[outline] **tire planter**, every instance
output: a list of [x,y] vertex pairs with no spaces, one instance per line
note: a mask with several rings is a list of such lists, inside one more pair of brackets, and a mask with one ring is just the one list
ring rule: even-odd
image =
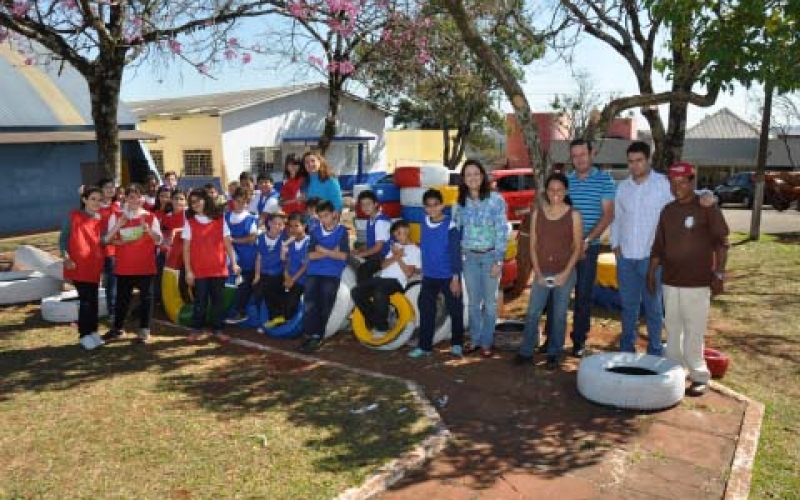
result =
[[[41,301],[41,310],[42,318],[46,321],[58,323],[66,323],[77,322],[79,317],[79,299],[77,290],[71,290],[59,294],[43,298]],[[106,301],[106,292],[104,288],[100,288],[98,295],[98,317],[106,317],[108,313]]]
[[[401,202],[384,202],[380,204],[381,212],[387,217],[391,219],[398,218],[401,216]],[[361,209],[360,207],[356,202],[355,207],[356,218],[366,220],[367,216]]]
[[49,296],[59,294],[62,290],[62,281],[47,275],[40,271],[26,270],[24,271],[0,272],[0,305],[6,305],[38,301]]
[[[193,305],[184,301],[180,293],[179,280],[179,270],[165,267],[162,274],[162,302],[166,315],[173,323],[185,326],[191,326],[193,311]],[[229,310],[235,298],[236,285],[225,284],[223,295],[224,310]],[[207,320],[210,319],[211,312],[209,308],[207,312]]]
[[506,252],[504,256],[504,260],[508,261],[509,260],[516,259],[518,252],[518,243],[516,238],[509,236]]
[[[401,210],[401,215],[402,219],[410,223],[420,224],[424,222],[427,215],[423,207],[403,206]],[[449,216],[453,213],[451,207],[445,207],[443,213]]]
[[728,368],[731,359],[728,356],[717,350],[709,348],[704,348],[704,356],[706,364],[713,378],[718,379],[723,378]]
[[409,237],[412,242],[419,245],[421,237],[421,224],[417,223],[410,222],[409,225],[410,232]]
[[[344,330],[348,327],[350,320],[350,316],[353,310],[354,306],[350,292],[351,287],[346,283],[343,274],[335,299],[333,309],[326,325],[326,330],[324,334],[324,338],[328,338],[334,335],[338,332]],[[345,271],[348,269],[353,270],[348,267]]]
[[[437,303],[436,316],[434,327],[434,331],[433,344],[435,345],[442,341],[449,340],[451,336],[451,323],[449,315],[446,310],[443,299],[440,298]],[[418,300],[421,287],[421,281],[417,281],[408,286],[405,293],[406,297],[412,305],[414,312],[414,330],[406,343],[416,344],[418,341],[420,315],[418,305]]]
[[301,299],[298,308],[297,313],[291,318],[284,323],[274,328],[265,328],[264,332],[267,336],[275,338],[295,338],[301,335],[303,331],[303,303]]
[[[583,358],[578,369],[578,390],[586,399],[599,404],[620,408],[642,410],[657,410],[671,407],[681,401],[685,392],[685,373],[682,366],[665,358],[644,354],[622,353],[600,353]],[[630,374],[615,372],[610,370],[648,371],[653,374]]]
[[501,289],[506,289],[514,286],[516,282],[518,273],[517,262],[513,259],[503,261],[502,273],[500,281],[500,285]]
[[367,328],[365,319],[362,313],[358,308],[354,308],[351,320],[354,335],[361,344],[371,348],[379,348],[390,344],[400,346],[406,343],[413,333],[415,329],[415,315],[414,308],[410,302],[403,293],[398,293],[390,295],[390,307],[395,310],[397,318],[394,324],[388,332],[383,336],[379,338],[374,337],[373,332]]
[[425,164],[416,166],[402,166],[395,169],[393,177],[396,185],[401,188],[420,187],[431,187],[441,185],[446,185],[449,183],[450,171],[442,165],[434,164]]
[[49,253],[30,245],[23,245],[16,249],[14,256],[14,269],[37,271],[58,280],[63,280],[63,261],[55,257]]

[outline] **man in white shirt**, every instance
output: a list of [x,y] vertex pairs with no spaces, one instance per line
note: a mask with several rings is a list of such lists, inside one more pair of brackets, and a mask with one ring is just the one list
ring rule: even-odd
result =
[[400,220],[393,223],[390,230],[393,240],[388,247],[388,252],[381,263],[381,270],[378,275],[359,284],[351,290],[351,295],[356,305],[363,314],[368,326],[376,337],[384,336],[390,328],[388,322],[389,298],[392,294],[404,291],[409,278],[415,274],[421,268],[421,255],[419,247],[410,241],[410,227],[407,222]]

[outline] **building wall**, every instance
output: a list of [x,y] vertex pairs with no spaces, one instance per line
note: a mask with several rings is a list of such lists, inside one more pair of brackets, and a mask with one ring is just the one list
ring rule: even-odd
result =
[[[533,113],[533,118],[536,124],[541,145],[545,153],[549,153],[551,141],[561,140],[570,138],[571,129],[568,119],[557,113]],[[528,168],[532,166],[523,135],[514,114],[509,113],[507,117],[507,132],[506,151],[508,168]]]
[[[275,171],[282,173],[282,158],[289,153],[300,154],[315,147],[319,136],[322,132],[327,111],[327,94],[322,88],[281,98],[259,105],[224,114],[221,121],[224,163],[228,178],[234,179],[243,171],[251,169],[250,158],[251,148],[274,148],[278,149]],[[375,139],[365,141],[364,172],[369,173],[386,170],[385,113],[362,102],[344,98],[342,107],[340,111],[336,137],[370,137]],[[353,182],[357,169],[355,142],[334,142],[326,154],[326,159],[345,187]],[[309,137],[307,142],[284,142],[285,138]]]
[[205,115],[184,116],[178,119],[149,117],[138,124],[138,129],[165,137],[156,142],[148,143],[147,146],[151,153],[155,151],[162,151],[164,160],[164,171],[177,171],[179,176],[183,175],[184,165],[183,154],[184,150],[201,149],[210,149],[212,153],[213,175],[222,177],[223,185],[226,181],[223,167],[224,161],[223,156],[221,134],[221,121],[219,117]]
[[[417,163],[422,162],[443,163],[443,130],[386,130],[386,139],[387,171],[393,171],[396,167],[401,166],[405,163]],[[451,137],[456,135],[456,131],[451,131]],[[459,163],[464,159],[462,154]]]

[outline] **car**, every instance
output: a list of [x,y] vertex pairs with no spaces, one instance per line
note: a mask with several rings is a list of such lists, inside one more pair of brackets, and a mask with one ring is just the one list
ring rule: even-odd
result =
[[718,199],[720,204],[733,203],[741,204],[748,208],[752,208],[754,187],[753,180],[754,172],[740,172],[731,176],[725,183],[718,186],[713,190]]
[[495,188],[504,199],[507,206],[507,217],[510,223],[519,223],[530,212],[535,195],[533,173],[532,169],[522,168],[517,169],[503,169],[490,172],[490,178]]

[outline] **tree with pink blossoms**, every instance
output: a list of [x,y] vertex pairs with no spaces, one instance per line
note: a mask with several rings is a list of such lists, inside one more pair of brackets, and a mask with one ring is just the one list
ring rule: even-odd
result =
[[237,59],[242,63],[249,63],[251,56],[241,48],[233,33],[237,20],[245,17],[262,16],[275,10],[267,1],[226,0],[221,2],[211,2],[203,0],[0,0],[0,41],[12,42],[16,48],[27,55],[29,63],[36,63],[39,53],[47,52],[71,65],[86,79],[91,98],[92,117],[94,122],[98,148],[98,166],[120,179],[119,148],[117,114],[122,80],[125,68],[153,56],[162,56],[168,61],[182,61],[192,65],[199,74],[207,74],[214,64],[223,60]]
[[341,99],[349,84],[358,80],[367,68],[377,60],[382,34],[394,25],[397,13],[410,11],[414,5],[414,0],[273,0],[272,4],[280,9],[282,14],[290,20],[287,30],[273,33],[274,43],[269,43],[284,58],[284,62],[306,63],[324,77],[328,90],[328,107],[323,129],[317,147],[322,153],[326,152],[337,132],[337,120],[341,105]]

